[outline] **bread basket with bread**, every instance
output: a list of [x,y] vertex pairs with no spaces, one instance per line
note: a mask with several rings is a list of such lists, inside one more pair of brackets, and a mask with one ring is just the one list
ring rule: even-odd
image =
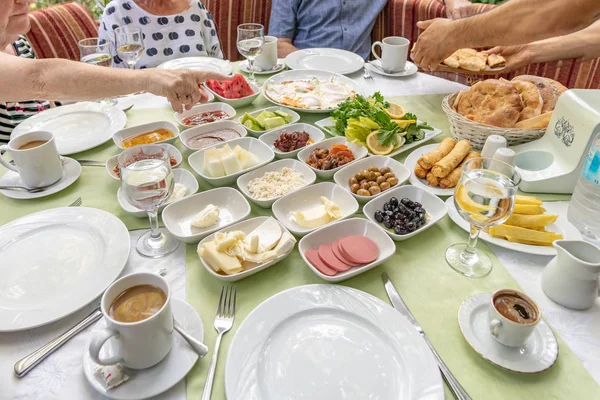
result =
[[528,75],[514,77],[511,81],[503,79],[489,79],[477,83],[466,91],[450,94],[443,99],[442,107],[450,122],[452,136],[458,140],[468,139],[474,148],[482,148],[488,136],[493,135],[499,135],[505,137],[509,146],[527,143],[541,138],[544,134],[559,96],[567,89],[561,84],[551,79]]

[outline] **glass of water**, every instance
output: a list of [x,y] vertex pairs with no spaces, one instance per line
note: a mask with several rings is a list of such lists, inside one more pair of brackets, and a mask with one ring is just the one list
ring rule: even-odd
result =
[[[99,38],[87,38],[79,41],[78,45],[80,52],[80,61],[92,65],[104,67],[113,67],[113,60],[110,53],[109,43],[104,40],[100,40]],[[113,99],[102,99],[97,102],[112,105],[116,105],[117,101]]]
[[258,55],[262,52],[262,48],[264,44],[264,26],[260,24],[250,23],[238,25],[237,32],[237,46],[239,53],[248,60],[249,82],[257,84],[254,73],[254,61]]
[[458,272],[469,277],[482,277],[488,275],[492,268],[492,262],[488,255],[476,248],[477,240],[482,229],[498,225],[506,221],[512,213],[518,188],[521,178],[517,171],[511,166],[501,161],[489,158],[474,158],[469,160],[463,165],[461,178],[455,190],[454,203],[459,215],[470,224],[470,235],[467,243],[454,244],[446,250],[445,257],[449,265]]
[[118,156],[118,164],[120,169],[121,183],[121,190],[124,197],[129,203],[147,212],[150,220],[150,231],[142,235],[137,242],[136,249],[141,255],[153,258],[162,257],[174,251],[180,243],[167,231],[159,228],[158,219],[158,208],[167,201],[174,189],[174,180],[168,153],[161,145],[140,145],[125,150]]
[[114,32],[115,36],[115,45],[117,54],[127,65],[131,69],[135,69],[136,64],[142,56],[144,51],[143,35],[141,30],[139,27],[127,26],[117,28]]

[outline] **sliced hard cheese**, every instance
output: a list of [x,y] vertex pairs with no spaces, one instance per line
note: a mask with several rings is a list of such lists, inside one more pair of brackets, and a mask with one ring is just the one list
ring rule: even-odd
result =
[[218,232],[215,236],[215,240],[217,251],[223,252],[227,252],[235,245],[240,241],[244,240],[245,236],[243,232],[239,231],[232,231],[226,233]]
[[270,217],[258,227],[256,229],[249,233],[245,240],[246,246],[250,247],[253,236],[257,236],[259,239],[258,253],[262,253],[272,249],[276,246],[280,239],[282,235],[282,231],[280,226],[278,222],[274,219]]
[[227,274],[231,275],[242,271],[242,266],[240,262],[237,258],[226,254],[217,250],[217,246],[214,240],[203,244],[198,253],[203,260],[216,272],[222,271]]

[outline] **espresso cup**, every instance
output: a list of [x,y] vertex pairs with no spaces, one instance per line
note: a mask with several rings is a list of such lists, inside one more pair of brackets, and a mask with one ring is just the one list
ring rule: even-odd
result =
[[[373,43],[372,48],[372,53],[375,58],[381,61],[382,69],[386,72],[401,72],[405,70],[410,40],[402,37],[392,36],[391,37],[387,37],[380,41]],[[377,47],[381,47],[381,57],[377,55],[376,50]]]
[[262,70],[272,70],[277,63],[277,38],[273,36],[264,36],[264,44],[261,53],[255,58],[254,65]]
[[[123,277],[111,284],[102,297],[100,307],[108,326],[104,329],[93,333],[88,350],[93,361],[100,365],[110,365],[122,363],[127,367],[134,369],[142,369],[152,367],[161,361],[171,351],[173,328],[173,320],[170,303],[171,293],[168,283],[161,276],[151,273],[140,272],[128,275]],[[152,285],[161,289],[166,295],[166,301],[160,310],[148,318],[137,322],[121,322],[112,318],[109,313],[110,306],[118,296],[126,290],[139,285]],[[106,342],[111,338],[119,342],[119,346],[110,346],[111,353],[101,358],[101,351]]]
[[[524,344],[535,329],[541,318],[541,311],[538,306],[531,298],[524,294],[515,290],[509,289],[503,289],[495,292],[492,296],[488,312],[488,324],[491,335],[495,340],[504,345],[512,347],[518,347]],[[519,297],[527,303],[532,306],[537,315],[531,321],[523,322],[516,322],[506,317],[499,312],[495,304],[495,300],[500,296],[507,296]]]
[[[0,145],[0,163],[9,169],[18,173],[24,185],[29,188],[35,188],[48,186],[56,182],[62,177],[63,171],[62,162],[57,150],[55,139],[50,132],[40,131],[32,131],[12,139],[7,145]],[[31,148],[21,149],[24,146],[35,141],[45,142],[42,144]],[[15,165],[13,165],[2,156],[6,152],[10,152]]]

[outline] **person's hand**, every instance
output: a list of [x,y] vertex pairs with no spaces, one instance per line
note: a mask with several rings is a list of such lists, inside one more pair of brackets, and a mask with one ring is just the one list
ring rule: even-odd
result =
[[454,40],[452,21],[448,19],[438,18],[431,20],[418,22],[417,27],[423,30],[418,39],[411,52],[411,57],[416,64],[425,70],[435,70],[440,63],[460,47],[454,44]]
[[206,93],[199,87],[203,82],[209,79],[214,79],[218,80],[229,79],[225,76],[214,72],[183,70],[168,70],[148,69],[143,71],[146,81],[146,90],[156,95],[166,97],[171,104],[174,111],[178,112],[182,112],[184,108],[187,110],[191,109],[194,105],[200,102],[205,102],[209,99]]
[[446,0],[446,12],[447,18],[455,20],[468,17],[476,14],[476,9],[475,5],[468,0]]
[[498,46],[485,51],[485,53],[492,54],[496,54],[500,55],[506,59],[506,68],[501,72],[510,72],[524,67],[532,63],[532,57],[528,44],[523,45],[507,46]]

